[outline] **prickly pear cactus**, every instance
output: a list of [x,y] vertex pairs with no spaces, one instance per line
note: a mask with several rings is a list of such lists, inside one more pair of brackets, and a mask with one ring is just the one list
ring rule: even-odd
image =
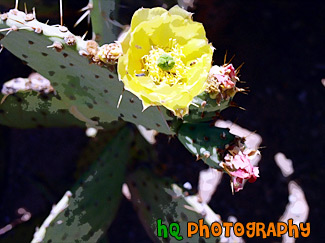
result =
[[119,1],[111,0],[98,0],[96,1],[90,0],[85,10],[89,10],[89,13],[91,17],[92,26],[96,41],[101,45],[108,43],[114,42],[119,31],[122,26],[116,21],[119,7]]
[[[194,235],[190,238],[187,237],[187,222],[198,222],[199,219],[204,219],[204,223],[208,225],[219,220],[218,216],[204,203],[200,203],[197,196],[187,196],[180,187],[175,184],[169,179],[158,178],[149,171],[145,170],[138,170],[130,175],[127,179],[127,184],[130,190],[132,203],[139,216],[140,219],[151,239],[155,242],[163,242],[167,241],[174,242],[178,241],[183,242],[200,242],[198,234]],[[168,228],[171,223],[179,223],[179,228],[180,230],[175,238],[170,235],[164,239],[162,236],[158,237],[157,226],[158,220]],[[212,237],[205,240],[208,242],[216,242],[217,238]]]
[[2,104],[0,104],[0,124],[13,127],[20,128],[55,127],[59,127],[76,126],[83,127],[84,123],[74,117],[68,112],[66,104],[61,101],[59,96],[54,94],[53,92],[38,92],[34,90],[25,88],[25,84],[31,80],[22,78],[16,78],[5,83],[2,90],[2,94],[0,94],[0,100],[2,100]]
[[52,210],[50,215],[36,232],[34,236],[33,242],[96,242],[105,232],[113,220],[118,209],[122,194],[121,193],[122,184],[124,180],[126,169],[126,165],[129,160],[129,155],[123,151],[129,150],[133,139],[133,134],[129,128],[124,128],[111,142],[107,144],[101,155],[93,165],[89,172],[85,174],[75,186],[72,192],[68,191],[57,205]]
[[192,102],[194,104],[190,106],[190,111],[189,115],[184,117],[184,121],[190,122],[193,123],[198,123],[212,120],[219,116],[219,113],[223,110],[229,107],[231,102],[231,99],[227,100],[224,100],[219,103],[218,103],[213,99],[211,99],[209,95],[207,93],[203,92],[203,93],[195,97]]
[[[1,44],[15,55],[23,60],[31,67],[46,78],[50,80],[53,87],[60,96],[62,100],[69,108],[71,114],[85,122],[87,126],[100,127],[104,124],[120,119],[138,124],[144,125],[149,128],[154,129],[167,134],[173,134],[166,121],[163,108],[159,109],[152,107],[143,111],[142,105],[139,99],[127,91],[123,91],[123,87],[122,83],[118,81],[117,76],[113,66],[104,67],[90,62],[88,58],[91,58],[98,53],[98,44],[93,41],[85,41],[69,32],[64,26],[48,26],[37,21],[33,16],[29,16],[20,11],[14,9],[6,13],[1,15],[0,28],[8,29],[8,32],[2,36]],[[96,122],[92,121],[91,118],[98,118]]]
[[[232,189],[237,192],[243,188],[244,180],[254,181],[258,176],[258,168],[251,165],[251,158],[258,152],[249,150],[242,139],[231,134],[228,129],[214,127],[214,121],[221,111],[230,106],[236,93],[244,90],[236,87],[239,69],[226,62],[221,66],[212,66],[213,46],[208,42],[203,25],[194,21],[190,13],[176,5],[168,11],[162,8],[140,9],[133,16],[129,30],[117,41],[118,29],[122,27],[115,19],[117,15],[118,1],[110,0],[90,0],[78,22],[90,15],[95,38],[89,41],[74,35],[62,24],[50,26],[39,22],[35,13],[27,14],[16,9],[0,15],[0,44],[43,76],[39,79],[17,79],[7,82],[2,90],[0,109],[0,124],[24,128],[76,125],[98,130],[110,128],[113,121],[121,120],[146,127],[168,135],[176,135],[182,144],[194,155],[213,168],[222,169],[231,176]],[[122,185],[125,179],[130,190],[131,200],[146,230],[154,241],[164,241],[157,233],[157,220],[162,219],[161,224],[180,223],[181,232],[176,240],[201,242],[197,234],[190,239],[186,237],[187,222],[202,219],[208,224],[220,220],[206,204],[200,203],[198,196],[191,196],[169,180],[158,178],[149,170],[132,170],[141,167],[153,168],[157,158],[155,152],[129,124],[120,121],[108,141],[100,144],[93,142],[94,150],[90,145],[85,154],[91,149],[95,158],[90,171],[85,174],[71,191],[67,192],[35,234],[32,242],[97,242],[112,222],[120,202]],[[77,174],[88,165],[89,161],[81,161]],[[208,241],[218,241],[211,237]]]
[[196,159],[201,159],[210,166],[214,168],[220,168],[219,163],[223,161],[223,153],[227,147],[231,144],[235,142],[236,137],[229,132],[229,129],[225,128],[218,128],[213,125],[215,124],[205,123],[195,124],[187,123],[183,123],[179,129],[178,134],[178,138],[185,147],[193,154],[198,158]]

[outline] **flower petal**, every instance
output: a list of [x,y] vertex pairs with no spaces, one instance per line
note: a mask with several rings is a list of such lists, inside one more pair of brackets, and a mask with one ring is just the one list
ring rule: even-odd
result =
[[[168,11],[162,8],[142,9],[136,11],[132,19],[131,26],[126,38],[121,42],[124,55],[119,59],[118,66],[119,78],[124,82],[125,88],[140,98],[145,108],[151,105],[161,105],[174,112],[174,114],[181,117],[187,113],[193,98],[205,90],[205,84],[211,67],[213,51],[206,38],[203,25],[192,20],[192,14],[176,6]],[[155,66],[151,69],[156,62],[161,53],[170,53],[177,64],[174,69],[167,73]]]
[[191,18],[193,14],[189,12],[184,9],[183,9],[177,5],[175,5],[175,6],[171,8],[168,12],[173,15],[178,15],[184,18],[185,19],[191,19]]

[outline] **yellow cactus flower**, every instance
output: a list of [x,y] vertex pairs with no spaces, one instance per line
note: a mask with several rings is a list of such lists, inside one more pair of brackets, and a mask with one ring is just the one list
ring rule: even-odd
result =
[[162,8],[147,9],[143,8],[136,11],[132,18],[131,25],[126,37],[121,42],[123,53],[118,62],[118,71],[119,77],[123,82],[126,90],[130,91],[142,100],[144,109],[150,106],[161,105],[172,111],[177,117],[182,117],[188,113],[189,107],[194,97],[204,91],[206,87],[206,81],[211,67],[213,51],[213,47],[208,43],[203,25],[192,20],[192,14],[184,10],[177,6],[168,11]]

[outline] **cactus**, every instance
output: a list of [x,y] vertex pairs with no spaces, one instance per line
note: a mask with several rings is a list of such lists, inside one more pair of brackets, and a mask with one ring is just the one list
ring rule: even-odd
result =
[[[126,180],[131,192],[131,200],[145,228],[154,241],[157,241],[156,228],[158,219],[162,219],[162,223],[180,222],[183,236],[185,241],[186,222],[204,218],[206,223],[210,224],[219,219],[206,204],[200,203],[198,196],[189,196],[179,187],[167,179],[155,178],[149,173],[157,162],[156,153],[129,124],[122,122],[113,125],[113,121],[121,120],[146,127],[168,135],[176,135],[181,143],[193,154],[211,167],[224,170],[233,178],[232,184],[236,191],[242,189],[243,180],[258,178],[258,168],[248,166],[250,178],[236,175],[237,163],[242,157],[249,164],[249,157],[252,153],[247,150],[242,139],[231,134],[228,129],[214,127],[213,122],[220,112],[231,105],[234,96],[239,90],[236,85],[238,71],[230,64],[211,67],[213,48],[207,41],[203,27],[192,20],[192,14],[176,6],[168,11],[161,8],[150,10],[141,10],[147,14],[134,17],[135,25],[142,21],[152,22],[150,18],[157,17],[155,24],[163,29],[165,25],[157,16],[164,13],[168,18],[180,21],[180,31],[176,31],[181,44],[172,38],[167,40],[169,46],[164,49],[150,44],[151,38],[161,39],[152,35],[150,28],[142,33],[133,24],[123,39],[118,41],[117,10],[118,2],[113,0],[90,0],[83,16],[90,15],[96,40],[89,40],[73,35],[63,24],[50,26],[37,21],[35,14],[27,14],[16,9],[0,15],[0,44],[11,52],[44,77],[46,85],[41,85],[30,77],[26,79],[15,79],[8,82],[3,86],[0,108],[0,124],[15,127],[26,128],[58,126],[76,126],[100,129],[114,128],[108,141],[97,137],[99,142],[91,141],[84,154],[91,152],[92,169],[84,175],[72,190],[67,192],[34,236],[33,242],[47,242],[98,241],[112,222],[119,205],[122,183]],[[79,161],[77,175],[90,164],[89,158]],[[151,47],[149,54],[142,51],[142,44]],[[141,40],[142,34],[148,35],[150,40]],[[187,51],[188,59],[183,60],[183,50]],[[130,44],[137,36],[140,44]],[[145,171],[136,169],[144,165],[149,169]],[[196,235],[190,241],[201,241]],[[217,241],[211,237],[208,241]],[[146,84],[147,80],[155,82]],[[138,55],[138,60],[132,59]],[[139,82],[135,86],[133,81]]]
[[[198,220],[204,218],[205,224],[209,225],[213,222],[219,220],[219,218],[205,203],[200,203],[198,197],[186,195],[180,187],[173,183],[170,179],[164,178],[159,178],[147,170],[138,170],[128,176],[127,183],[131,193],[131,200],[135,209],[137,212],[141,221],[150,237],[155,242],[159,241],[164,242],[163,238],[157,236],[157,220],[161,219],[161,224],[167,225],[167,227],[172,223],[177,222],[180,226],[180,231],[179,236],[183,237],[176,239],[182,242],[200,242],[199,236],[197,234],[190,238],[187,238],[187,222],[198,222]],[[216,242],[217,238],[212,237],[206,241],[209,242]],[[167,238],[172,242],[177,240],[170,237]]]
[[193,124],[189,123],[183,123],[179,129],[178,134],[178,138],[183,145],[193,154],[199,159],[203,159],[209,166],[220,169],[219,163],[223,161],[223,153],[230,143],[235,143],[236,137],[229,132],[229,129],[225,128],[218,128],[208,123]]
[[218,117],[219,113],[223,110],[230,106],[231,100],[231,99],[227,100],[223,100],[219,103],[218,103],[213,99],[205,92],[203,92],[203,93],[195,97],[192,102],[193,104],[194,105],[190,106],[190,111],[189,115],[184,117],[184,120],[191,123],[196,123],[201,122],[210,121],[217,117]]
[[119,203],[122,195],[121,190],[126,170],[126,163],[129,161],[128,154],[122,151],[129,150],[133,136],[129,128],[125,128],[120,131],[119,135],[106,146],[101,155],[93,165],[89,172],[84,175],[71,192],[68,191],[58,204],[53,208],[50,216],[36,232],[32,242],[47,242],[51,239],[51,242],[71,242],[82,241],[93,242],[97,241],[109,226],[113,220],[118,208]]
[[[154,129],[167,134],[173,134],[166,121],[163,114],[164,110],[151,107],[142,112],[142,106],[139,99],[127,91],[123,91],[123,84],[117,80],[117,74],[107,68],[94,64],[90,64],[88,59],[79,53],[89,56],[97,52],[98,45],[93,41],[85,41],[69,32],[64,26],[49,26],[41,23],[34,19],[30,21],[26,21],[26,14],[14,9],[2,15],[0,22],[0,28],[19,29],[19,31],[10,30],[0,42],[6,48],[46,78],[50,80],[52,85],[59,95],[64,103],[69,107],[69,111],[76,117],[85,117],[86,123],[94,117],[100,119],[93,125],[92,123],[87,125],[100,127],[104,124],[119,119],[143,125],[149,128]],[[112,65],[109,69],[114,70]],[[36,34],[34,31],[41,32]]]
[[3,93],[5,93],[5,88],[7,88],[6,92],[11,91],[11,92],[16,91],[13,95],[6,94],[6,95],[0,94],[0,100],[3,100],[3,104],[0,105],[0,124],[13,127],[21,128],[53,127],[76,126],[82,127],[84,126],[83,122],[79,121],[69,113],[65,104],[60,99],[60,97],[51,92],[52,93],[41,93],[31,90],[18,91],[18,90],[9,89],[9,84],[20,82],[24,83],[29,81],[26,79],[18,78],[7,82],[3,88]]
[[101,45],[108,43],[114,42],[116,40],[116,36],[119,31],[116,22],[119,4],[119,1],[111,0],[104,0],[96,1],[90,0],[88,4],[88,8],[90,11],[92,26],[96,41]]

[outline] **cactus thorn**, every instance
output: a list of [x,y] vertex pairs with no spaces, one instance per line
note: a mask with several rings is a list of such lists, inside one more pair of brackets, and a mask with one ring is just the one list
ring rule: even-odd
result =
[[236,86],[236,92],[239,92],[243,94],[248,95],[248,93],[246,92],[250,92],[250,91],[248,87],[242,88],[237,88]]
[[1,100],[0,104],[3,104],[6,99],[9,95],[10,94],[8,94],[4,95],[4,96]]
[[233,181],[230,181],[231,187],[232,195],[234,195],[234,186]]
[[48,48],[54,48],[57,52],[61,52],[64,47],[63,47],[62,43],[56,41],[54,42],[53,43],[53,44],[49,46],[46,47]]
[[5,29],[0,29],[0,32],[11,31],[13,29],[11,28],[3,28]]
[[84,13],[83,14],[76,22],[73,27],[75,28],[76,26],[80,24],[80,21],[81,23],[83,19],[84,20],[89,14],[90,16],[90,12],[92,11],[88,10]]
[[224,57],[224,65],[226,63],[227,55],[227,49]]
[[236,71],[236,75],[238,75],[241,69],[245,63],[244,62],[241,64],[240,65],[236,70],[235,73]]
[[88,30],[87,30],[82,37],[82,39],[83,41],[88,33]]
[[15,9],[18,10],[19,0],[16,0],[15,3]]
[[35,7],[32,8],[33,14],[34,19],[36,19],[36,12]]
[[[12,31],[17,31],[20,29],[15,25],[14,25],[10,28],[0,29],[0,32],[4,32],[7,31],[6,35],[7,35]],[[19,28],[22,29],[27,29],[31,27],[22,27],[24,28]]]
[[79,12],[82,12],[88,10],[92,10],[93,8],[93,4],[92,3],[88,3],[87,6],[86,6],[79,10]]
[[125,26],[118,22],[119,21],[114,20],[109,17],[106,16],[106,15],[102,17],[108,22],[117,27],[118,27],[123,30],[125,29]]
[[195,104],[196,103],[191,103],[192,105],[198,108],[199,108],[199,105]]
[[123,94],[125,90],[124,87],[120,96],[117,104],[117,108],[119,108],[121,102],[123,97]]
[[60,25],[63,26],[63,7],[62,0],[59,1],[60,5]]
[[234,58],[235,57],[235,53],[228,62],[229,63],[223,64],[227,66],[228,65],[229,65]]
[[233,101],[232,100],[229,104],[230,107],[235,107],[243,110],[247,110],[245,108],[241,107],[238,105]]
[[119,107],[123,97],[122,94],[121,94],[118,101],[117,106],[117,110]]

